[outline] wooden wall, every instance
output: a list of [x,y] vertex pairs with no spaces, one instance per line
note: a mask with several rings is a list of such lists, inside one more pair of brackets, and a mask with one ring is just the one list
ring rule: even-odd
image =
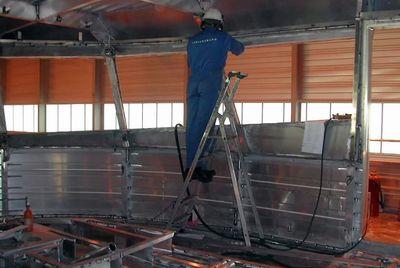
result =
[[39,75],[40,65],[39,66],[40,61],[37,59],[15,59],[11,60],[5,60],[5,77],[4,102],[7,104],[33,104],[39,102],[40,88],[40,79]]
[[372,99],[379,101],[387,101],[385,102],[393,101],[400,102],[400,29],[392,29],[390,30],[379,30],[375,32],[372,63]]
[[[93,103],[95,76],[95,59],[50,59],[48,77],[40,77],[40,59],[7,59],[6,63],[5,100],[6,104],[33,104],[39,102],[40,79],[49,79],[48,103]],[[354,60],[354,39],[342,39],[344,40],[321,41],[302,44],[301,60],[298,64],[301,71],[300,95],[299,100],[305,102],[350,102],[352,97]],[[122,93],[125,102],[163,102],[184,101],[186,94],[187,71],[186,54],[122,57],[117,60],[121,83]],[[243,81],[236,100],[246,102],[290,102],[293,83],[293,45],[270,45],[247,48],[244,54],[238,57],[229,55],[226,71],[237,70],[248,73],[249,77]],[[400,101],[400,30],[376,30],[374,41],[372,79],[372,98],[376,101]],[[103,102],[112,102],[112,95],[106,71],[104,67],[101,76]]]
[[291,71],[292,59],[292,45],[273,45],[266,46],[247,48],[243,55],[238,56],[230,55],[228,59],[228,63],[226,67],[226,71],[234,70],[247,73],[249,76],[241,82],[240,89],[237,96],[237,100],[243,102],[290,102],[291,96],[291,81],[292,75]]
[[49,82],[48,103],[58,104],[63,103],[93,103],[94,78],[94,67],[95,61],[91,59],[51,59],[49,66]]
[[[41,71],[41,59],[6,59],[5,64],[5,89],[4,95],[6,104],[38,104],[40,100],[40,90],[41,80],[45,79],[48,85],[47,103],[57,104],[72,103],[95,103],[95,98],[96,76],[95,59],[47,59],[48,69],[46,76]],[[150,56],[118,58],[117,63],[121,85],[122,96],[124,102],[183,102],[185,98],[185,93],[187,77],[186,58],[185,54],[173,54],[156,57],[148,57]],[[100,69],[100,89],[103,103],[112,102],[112,93],[106,67]]]
[[354,39],[347,39],[324,42],[315,42],[304,45],[303,66],[304,73],[303,76],[303,93],[302,100],[306,102],[311,101],[323,101],[335,99],[340,102],[346,101],[350,102],[352,100],[354,65],[354,56],[355,44]]
[[383,159],[381,160],[372,160],[370,163],[370,170],[375,171],[380,179],[385,199],[385,206],[384,211],[391,213],[397,213],[400,209],[400,162],[393,161],[389,159]]

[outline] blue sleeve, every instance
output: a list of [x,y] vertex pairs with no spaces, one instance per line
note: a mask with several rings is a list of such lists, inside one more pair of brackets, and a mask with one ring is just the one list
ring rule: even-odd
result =
[[229,50],[235,55],[239,55],[243,53],[245,49],[244,45],[240,42],[238,41],[234,38],[229,35],[230,43],[229,41],[230,45]]
[[187,55],[186,53],[187,57],[187,65],[190,69],[190,55],[189,51],[190,51],[191,38],[189,38],[186,49]]

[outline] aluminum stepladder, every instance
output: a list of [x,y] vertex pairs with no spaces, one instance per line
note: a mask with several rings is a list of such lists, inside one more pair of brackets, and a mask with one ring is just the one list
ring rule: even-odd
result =
[[[219,96],[199,145],[193,161],[185,179],[183,187],[174,206],[167,228],[171,228],[177,214],[179,210],[182,206],[182,202],[189,184],[207,141],[208,140],[218,138],[222,141],[227,159],[230,175],[232,182],[235,200],[246,247],[251,247],[251,243],[242,202],[243,190],[246,189],[251,205],[260,240],[264,238],[263,232],[258,212],[252,192],[247,170],[245,167],[244,156],[241,150],[240,142],[239,138],[242,133],[238,115],[233,100],[234,97],[237,92],[240,81],[245,78],[247,74],[236,72],[230,72],[225,82],[225,85]],[[228,140],[233,139],[237,152],[236,168]],[[219,123],[219,132],[220,136],[211,136],[210,134],[216,122],[217,119]],[[225,122],[228,118],[232,136],[228,137]],[[219,110],[224,105],[225,110],[220,113]],[[234,83],[231,82],[234,78]]]

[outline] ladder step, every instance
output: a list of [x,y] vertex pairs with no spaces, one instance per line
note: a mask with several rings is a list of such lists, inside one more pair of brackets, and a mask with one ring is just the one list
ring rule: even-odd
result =
[[[211,136],[211,135],[207,137],[210,139],[222,139],[222,136],[218,135],[214,136],[215,135]],[[234,139],[238,137],[237,135],[232,135],[234,136],[227,136],[227,139]]]

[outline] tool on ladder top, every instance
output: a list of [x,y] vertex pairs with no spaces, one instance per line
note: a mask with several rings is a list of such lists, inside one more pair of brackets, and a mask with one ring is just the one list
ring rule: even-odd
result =
[[[245,243],[247,247],[251,246],[250,238],[242,202],[243,190],[247,188],[247,193],[250,200],[253,214],[260,240],[264,238],[262,227],[249,180],[247,171],[244,164],[244,157],[240,147],[239,134],[242,134],[239,120],[233,98],[237,92],[241,79],[247,78],[247,74],[232,71],[228,75],[223,89],[220,93],[217,101],[199,145],[193,161],[185,179],[184,184],[175,204],[169,221],[167,227],[170,228],[174,222],[179,209],[182,207],[182,202],[189,184],[202,153],[208,139],[217,138],[209,135],[218,119],[219,124],[219,132],[220,136],[218,136],[222,141],[227,159],[228,165],[233,187],[234,195],[238,212]],[[228,139],[233,139],[237,152],[237,164],[235,169],[232,153],[229,146]],[[226,119],[229,119],[229,126],[233,135],[228,137],[225,124]],[[221,114],[219,111],[223,104],[225,108]],[[235,78],[234,84],[231,82]]]

